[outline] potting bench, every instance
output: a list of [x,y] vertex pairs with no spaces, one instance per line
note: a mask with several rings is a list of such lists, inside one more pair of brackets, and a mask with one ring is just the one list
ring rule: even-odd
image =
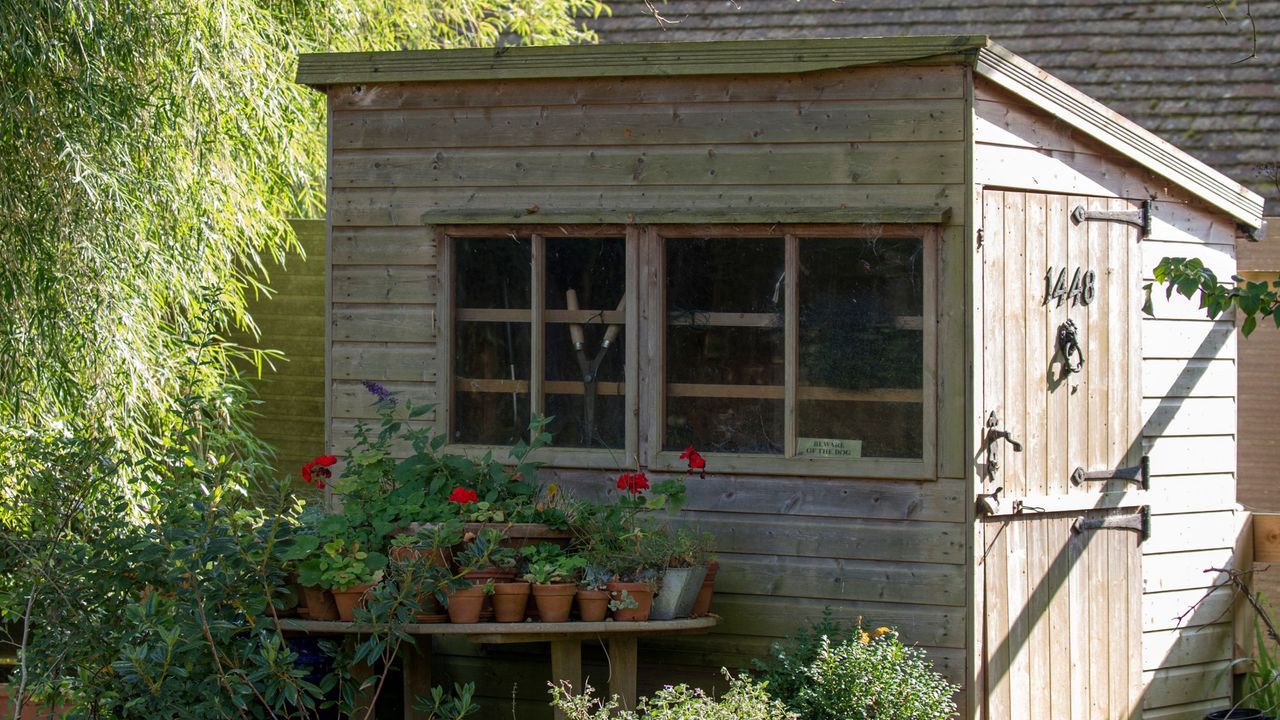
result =
[[[554,683],[568,682],[576,691],[582,688],[581,642],[585,640],[606,641],[610,660],[609,693],[620,697],[627,708],[633,708],[636,698],[637,654],[638,637],[645,636],[706,633],[718,623],[719,617],[712,615],[706,617],[659,621],[634,622],[494,623],[460,624],[411,624],[404,626],[405,632],[420,639],[409,646],[402,656],[404,661],[405,720],[422,720],[426,714],[413,709],[412,697],[431,694],[431,636],[442,635],[462,636],[477,644],[549,643],[551,652],[551,673]],[[370,633],[374,629],[371,625],[349,622],[281,619],[282,629],[291,632],[321,635],[357,635]],[[557,720],[564,715],[556,711]]]

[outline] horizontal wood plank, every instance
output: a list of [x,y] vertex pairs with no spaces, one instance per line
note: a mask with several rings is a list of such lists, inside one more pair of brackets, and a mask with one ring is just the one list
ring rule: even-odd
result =
[[331,107],[336,111],[352,109],[383,110],[430,108],[619,104],[627,105],[685,103],[788,102],[821,99],[902,99],[963,98],[965,83],[963,70],[955,65],[917,66],[905,72],[903,68],[870,67],[817,71],[803,75],[773,76],[690,77],[677,84],[665,78],[627,77],[602,79],[588,78],[547,79],[534,82],[494,79],[427,84],[399,82],[335,86],[328,91]]
[[575,104],[473,108],[415,109],[374,112],[365,110],[333,112],[332,131],[334,149],[577,146],[592,147],[721,143],[759,144],[809,142],[963,141],[963,100],[950,98],[934,100],[813,100],[782,102],[757,101],[650,104]]
[[1230,695],[1230,660],[1222,660],[1217,662],[1143,672],[1143,680],[1146,687],[1144,698],[1144,708],[1154,708],[1199,702],[1216,695]]
[[[374,396],[359,382],[335,380],[332,385],[331,412],[332,418],[363,419],[374,419],[378,417]],[[438,402],[437,385],[425,383],[388,382],[383,385],[390,391],[398,393],[401,401],[408,400],[418,405]],[[434,416],[430,413],[422,417],[428,421]]]
[[335,227],[333,232],[332,251],[332,261],[335,266],[370,265],[380,266],[399,265],[436,266],[436,241],[430,230],[424,227],[383,227],[353,228]]
[[1227,660],[1231,658],[1233,637],[1231,625],[1226,623],[1188,628],[1143,633],[1143,670],[1151,670]]
[[1158,320],[1146,318],[1142,320],[1142,350],[1144,359],[1206,359],[1215,358],[1234,359],[1236,355],[1236,344],[1235,329],[1232,323],[1220,321],[1214,322],[1167,320]]
[[[1142,561],[1144,592],[1156,592],[1207,588],[1226,580],[1226,573],[1222,571],[1209,572],[1209,568],[1236,568],[1236,563],[1233,548],[1223,547],[1213,549],[1155,554],[1145,554]],[[1181,545],[1195,545],[1199,543],[1192,540]],[[1163,518],[1153,518],[1153,524]],[[1144,552],[1148,549],[1144,543]]]
[[1161,474],[1206,474],[1235,472],[1236,444],[1232,436],[1198,437],[1144,438],[1143,443],[1144,453],[1150,456],[1153,470],[1158,467]]
[[804,558],[740,555],[718,552],[721,571],[717,578],[717,590],[735,594],[798,597],[817,599],[890,601],[958,607],[965,604],[963,565],[839,560],[831,558]]
[[1210,592],[1199,589],[1156,593],[1145,593],[1142,600],[1143,622],[1143,631],[1171,630],[1224,623],[1230,620],[1234,597],[1230,589],[1221,589]]
[[435,303],[439,292],[439,279],[434,267],[424,266],[334,266],[332,270],[332,299],[334,303]]
[[419,344],[435,342],[437,317],[435,305],[419,304],[362,304],[334,303],[331,313],[332,321],[332,340],[336,342],[346,341],[382,343],[402,342]]
[[504,186],[546,188],[596,183],[601,186],[740,185],[871,184],[919,184],[958,183],[964,179],[962,143],[873,143],[826,144],[651,146],[640,148],[509,148],[489,149],[429,148],[410,150],[334,152],[329,171],[333,188],[480,187]]
[[421,226],[428,212],[503,208],[537,214],[560,207],[613,214],[613,222],[627,222],[628,213],[676,209],[691,215],[703,210],[719,218],[737,211],[756,214],[768,211],[784,213],[798,207],[823,207],[835,210],[850,208],[855,214],[865,208],[866,223],[877,208],[934,208],[951,211],[952,218],[960,215],[958,205],[963,194],[962,185],[879,185],[842,183],[834,185],[809,185],[802,188],[759,185],[714,186],[706,185],[619,188],[589,185],[576,187],[475,187],[334,189],[329,198],[329,212],[335,224],[346,226]]
[[1161,400],[1150,398],[1142,402],[1143,434],[1149,436],[1234,435],[1236,431],[1236,401],[1231,398],[1169,398]]
[[827,518],[800,518],[742,514],[724,515],[685,511],[671,521],[675,524],[714,533],[719,551],[745,554],[937,563],[962,563],[965,540],[963,526],[957,523],[905,522],[874,520],[838,520]]
[[781,637],[804,625],[810,624],[820,619],[825,608],[830,607],[835,617],[847,622],[860,615],[866,627],[886,626],[899,628],[903,642],[950,648],[961,648],[964,638],[964,609],[960,607],[951,609],[933,606],[857,601],[851,602],[797,599],[781,597],[774,598],[721,594],[714,601],[723,619],[718,631],[726,634],[773,635]]
[[[706,480],[688,481],[686,511],[716,512],[731,519],[742,513],[778,516],[778,522],[803,523],[814,517],[895,520],[916,520],[926,522],[962,522],[965,516],[961,498],[965,495],[965,482],[960,479],[940,479],[936,481],[918,481],[755,476],[724,474],[712,467]],[[559,484],[581,498],[603,500],[610,485],[601,481],[599,471],[547,470],[547,480]],[[650,471],[651,480],[659,480],[669,475]]]
[[437,346],[433,343],[374,343],[334,342],[332,352],[332,376],[334,380],[356,380],[434,382],[438,381]]
[[1146,359],[1142,364],[1143,397],[1148,398],[1204,397],[1235,398],[1237,389],[1236,363],[1228,358],[1221,359],[1201,358],[1197,359]]

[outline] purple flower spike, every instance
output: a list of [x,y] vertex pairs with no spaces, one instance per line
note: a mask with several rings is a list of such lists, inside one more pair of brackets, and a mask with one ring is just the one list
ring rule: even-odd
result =
[[397,401],[393,393],[377,382],[366,380],[362,383],[368,391],[375,396],[377,403],[384,403],[395,404]]

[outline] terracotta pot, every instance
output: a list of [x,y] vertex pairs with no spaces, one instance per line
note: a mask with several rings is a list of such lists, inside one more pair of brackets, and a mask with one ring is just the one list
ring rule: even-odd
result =
[[526,582],[512,582],[508,583],[495,583],[493,587],[494,591],[491,597],[496,622],[520,622],[524,620],[526,608],[530,594],[530,585]]
[[551,543],[556,544],[563,548],[567,548],[572,538],[572,533],[564,530],[555,530],[542,523],[464,523],[464,533],[477,534],[482,530],[489,529],[497,530],[502,533],[501,546],[517,549],[540,543]]
[[533,586],[532,592],[541,622],[567,622],[577,590],[576,583],[555,583],[553,584],[537,584]]
[[600,590],[578,589],[576,597],[580,620],[586,622],[596,622],[605,620],[609,612],[608,605],[610,597],[607,591]]
[[319,621],[331,621],[339,619],[338,609],[329,591],[325,588],[308,586],[303,588],[305,600],[309,619]]
[[429,559],[429,564],[441,567],[450,567],[450,560],[451,554],[448,548],[391,547],[388,552],[389,559],[396,562],[408,562],[424,557]]
[[618,621],[648,621],[653,599],[653,584],[646,582],[611,582],[606,584],[606,588],[610,595],[611,601],[622,602],[624,593],[635,600],[636,608],[620,608],[613,611],[613,618]]
[[450,622],[457,624],[473,624],[479,622],[481,609],[486,597],[482,586],[472,586],[462,588],[448,595],[447,609]]
[[719,568],[719,563],[715,561],[710,561],[707,566],[707,572],[690,614],[690,617],[701,617],[709,613],[711,605],[716,575]]
[[354,610],[358,607],[363,605],[365,595],[374,585],[370,583],[353,586],[342,590],[336,589],[332,590],[333,600],[337,607],[337,613],[340,620],[349,621],[354,621]]

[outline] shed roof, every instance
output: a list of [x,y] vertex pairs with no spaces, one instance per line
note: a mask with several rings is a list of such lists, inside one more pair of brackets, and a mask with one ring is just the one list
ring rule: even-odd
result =
[[852,3],[829,0],[670,0],[651,3],[670,23],[658,22],[644,0],[609,0],[612,15],[590,21],[603,42],[692,41],[950,33],[984,34],[999,38],[1006,47],[1267,197],[1268,214],[1280,214],[1280,103],[1280,2],[1210,2],[1206,0],[925,0],[861,0]]
[[1263,198],[983,36],[954,35],[793,40],[773,40],[524,47],[369,53],[327,53],[300,56],[297,81],[316,87],[360,83],[591,77],[776,74],[906,62],[963,62],[974,65],[976,72],[1053,115],[1120,154],[1162,176],[1252,229],[1260,226]]

